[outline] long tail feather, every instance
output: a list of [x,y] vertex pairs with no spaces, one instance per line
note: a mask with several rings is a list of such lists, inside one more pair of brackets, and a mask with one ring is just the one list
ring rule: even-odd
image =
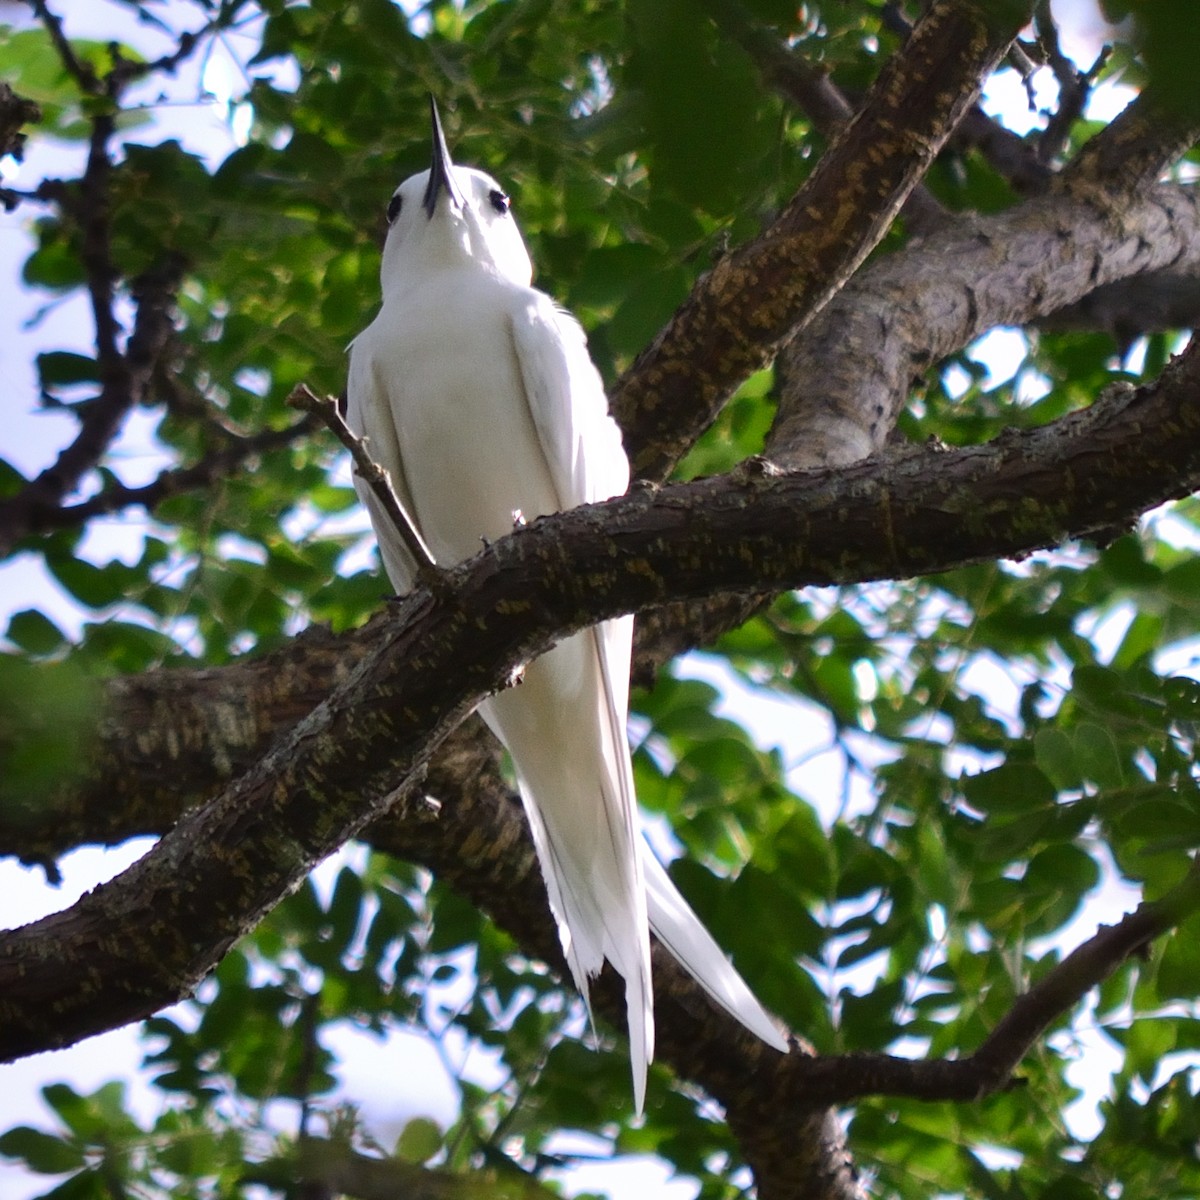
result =
[[762,1040],[779,1051],[787,1053],[787,1044],[763,1008],[678,890],[649,847],[643,843],[642,866],[646,883],[648,916],[653,932],[712,998]]
[[589,979],[599,973],[606,958],[625,980],[633,1084],[636,1109],[642,1111],[647,1073],[654,1042],[648,923],[631,769],[621,724],[606,682],[606,669],[595,633],[587,631],[565,641],[527,667],[523,683],[484,702],[479,712],[510,751],[563,948],[576,986],[587,1001]]

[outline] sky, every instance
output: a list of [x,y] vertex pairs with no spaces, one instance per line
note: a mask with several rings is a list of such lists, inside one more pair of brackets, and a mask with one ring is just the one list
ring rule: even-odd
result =
[[[30,248],[28,222],[36,213],[24,207],[0,217],[0,290],[19,299],[0,316],[0,395],[6,408],[0,452],[27,474],[45,468],[74,433],[74,422],[68,415],[38,410],[33,355],[39,347],[90,349],[90,316],[82,297],[45,310],[46,297],[30,293],[21,282],[21,265]],[[447,1125],[456,1111],[455,1089],[435,1049],[416,1036],[399,1033],[384,1043],[346,1027],[333,1037],[344,1093],[360,1104],[380,1142],[390,1145],[407,1119],[424,1113]],[[685,673],[714,682],[722,691],[724,713],[748,724],[763,747],[777,747],[796,768],[796,785],[806,796],[822,801],[824,818],[831,821],[839,802],[845,766],[825,717],[794,701],[764,695],[737,681],[701,654],[686,663]],[[218,162],[237,144],[249,115],[236,99],[246,82],[241,63],[252,53],[252,30],[183,67],[163,103],[158,101],[158,81],[146,99],[154,104],[153,140],[176,136],[190,149]],[[15,1123],[54,1124],[37,1094],[41,1085],[65,1079],[85,1092],[116,1076],[129,1079],[135,1112],[151,1120],[160,1102],[137,1068],[143,1051],[135,1029],[127,1027],[52,1054],[38,1055],[0,1068],[0,1131]],[[39,873],[0,859],[0,921],[11,928],[68,906],[85,891],[124,869],[153,843],[144,838],[113,850],[82,849],[62,860],[64,884],[48,888]],[[669,1178],[664,1164],[637,1158],[571,1170],[568,1191],[605,1190],[657,1200],[691,1200],[697,1189],[690,1180]],[[69,631],[77,631],[84,617],[31,557],[0,565],[0,630],[11,613],[36,604]],[[129,10],[105,0],[60,0],[56,7],[72,36],[126,39],[151,56],[171,48],[166,38],[136,22]],[[153,440],[153,414],[138,414],[115,449],[119,473],[129,484],[149,481],[165,463]],[[97,523],[83,550],[96,561],[136,558],[149,519],[134,513]],[[34,138],[19,172],[10,161],[3,168],[13,186],[30,186],[45,175],[67,176],[78,171],[82,152]],[[1095,1037],[1080,1056],[1080,1079],[1089,1094],[1074,1116],[1082,1133],[1095,1124],[1095,1102],[1116,1062],[1116,1052],[1105,1040]],[[1055,0],[1056,15],[1074,31],[1069,47],[1083,63],[1094,57],[1104,32],[1094,0]],[[975,348],[995,385],[1011,377],[1022,351],[1015,331],[996,331]],[[1021,80],[1008,71],[990,85],[986,103],[1019,131],[1031,116]],[[1109,889],[1081,914],[1068,939],[1074,943],[1130,907],[1137,897]],[[0,1162],[0,1195],[15,1200],[37,1196],[53,1182]],[[989,679],[985,664],[973,686],[1001,710],[1010,682],[999,672]],[[454,1060],[485,1081],[490,1065],[462,1043],[442,1048]],[[327,887],[343,862],[354,862],[363,852],[353,847],[321,867],[321,886]],[[2,0],[0,23],[29,24],[27,8]],[[854,776],[850,803],[868,803],[868,780]],[[397,1078],[422,1080],[416,1093],[393,1085]],[[1098,103],[1120,106],[1125,99],[1114,91]],[[184,4],[185,24],[195,23],[194,10]],[[364,320],[375,298],[364,297]]]

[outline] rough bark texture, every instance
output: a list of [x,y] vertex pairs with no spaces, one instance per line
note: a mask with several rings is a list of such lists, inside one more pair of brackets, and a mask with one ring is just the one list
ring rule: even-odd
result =
[[[86,776],[64,784],[39,806],[0,812],[0,851],[43,863],[79,842],[118,842],[138,833],[163,833],[159,846],[126,873],[65,912],[0,938],[0,1055],[11,1059],[141,1017],[189,992],[243,932],[349,836],[427,867],[486,911],[530,953],[563,967],[521,807],[501,782],[495,744],[466,713],[517,664],[562,632],[629,608],[644,611],[636,673],[645,679],[672,654],[741,622],[772,589],[911,576],[1129,526],[1147,508],[1200,486],[1200,352],[1193,348],[1152,387],[1112,391],[1083,413],[967,451],[880,454],[914,378],[992,325],[1064,318],[1132,280],[1195,279],[1200,271],[1200,209],[1193,191],[1156,180],[1198,132],[1147,94],[1058,174],[970,109],[978,84],[1028,14],[1029,5],[936,0],[801,191],[761,239],[729,255],[704,279],[626,378],[615,401],[640,473],[660,479],[711,420],[734,387],[783,343],[781,404],[766,463],[751,462],[730,477],[641,492],[596,508],[537,522],[453,572],[449,592],[417,593],[361,630],[338,637],[314,630],[259,662],[109,681]],[[722,1103],[765,1200],[855,1200],[863,1194],[831,1106],[873,1093],[965,1100],[1004,1086],[1044,1028],[1129,955],[1200,906],[1195,879],[1080,947],[1024,997],[985,1043],[953,1061],[910,1062],[883,1056],[814,1059],[800,1042],[780,1057],[715,1009],[668,955],[654,949],[660,1058]],[[949,136],[981,149],[1031,198],[999,216],[935,220],[903,249],[846,282],[880,238]],[[58,518],[55,503],[167,352],[173,273],[157,276],[138,313],[143,334],[120,355],[101,321],[107,396],[77,453],[9,510],[11,540]],[[769,76],[835,130],[845,115],[843,101],[812,71],[799,74],[753,38]],[[89,282],[98,311],[107,295],[102,204],[90,212]],[[607,971],[594,990],[596,1010],[620,1026],[625,1008],[619,980]],[[102,192],[109,126],[97,123],[88,178]],[[173,477],[163,491],[113,499],[149,505],[173,488],[205,481]]]
[[848,285],[780,359],[780,407],[766,452],[783,466],[840,464],[881,450],[913,385],[934,362],[959,349],[987,329],[1052,314],[1108,283],[1161,268],[1200,269],[1200,199],[1194,190],[1165,186],[1140,195],[1119,212],[1071,194],[1051,194],[994,217],[964,220],[874,265]]
[[711,422],[739,383],[770,360],[778,347],[837,291],[881,238],[905,200],[976,95],[980,84],[1030,15],[1032,5],[935,0],[900,54],[885,66],[856,118],[843,130],[801,190],[762,237],[725,257],[707,274],[622,381],[613,399],[613,411],[625,429],[638,431],[626,444],[636,476],[659,480]]
[[[990,444],[952,453],[922,450],[837,471],[783,476],[750,472],[642,493],[535,522],[450,573],[453,592],[436,601],[425,591],[414,593],[379,625],[376,644],[348,680],[215,802],[186,815],[136,866],[66,911],[7,935],[0,944],[0,1054],[7,1058],[62,1044],[143,1015],[187,992],[242,933],[328,853],[400,801],[397,781],[412,781],[427,765],[430,748],[512,668],[558,634],[628,608],[711,592],[902,577],[1054,544],[1065,537],[1128,523],[1145,508],[1200,486],[1200,348],[1193,348],[1152,387],[1116,390],[1090,408],[1040,429],[1007,435]],[[706,1035],[720,1018],[697,996],[664,1022],[688,1037],[664,1039],[663,1057],[735,1109],[747,1066],[772,1053],[744,1034]],[[420,833],[441,821],[419,805],[410,821],[416,845],[390,847],[418,860],[434,856]],[[512,854],[476,830],[485,863],[504,864],[506,885],[513,885]],[[438,838],[460,864],[472,860],[459,837]],[[1121,451],[1135,435],[1144,453],[1135,460]],[[604,1010],[613,998],[600,989]]]
[[[375,629],[376,644],[350,678],[218,801],[185,817],[143,861],[69,910],[11,934],[0,945],[0,1050],[7,1058],[71,1040],[149,1012],[188,991],[241,933],[346,837],[392,806],[373,834],[377,845],[426,864],[487,908],[534,953],[557,962],[557,948],[519,811],[505,796],[476,787],[437,810],[392,792],[394,782],[421,772],[430,743],[515,661],[542,645],[554,629],[597,618],[668,586],[684,594],[767,581],[778,585],[912,574],[977,557],[1028,550],[1068,534],[1128,520],[1146,505],[1200,484],[1200,350],[1193,349],[1155,387],[1117,392],[1054,425],[953,454],[923,451],[829,475],[719,479],[634,496],[536,523],[455,571],[453,600],[417,594]],[[827,1104],[871,1090],[940,1096],[974,1095],[1003,1084],[1029,1037],[1030,1013],[1015,1016],[1014,1042],[973,1073],[957,1063],[913,1064],[891,1059],[809,1060],[800,1047],[781,1058],[715,1011],[660,951],[655,956],[662,1058],[721,1100],[766,1196],[850,1196],[858,1186]],[[1092,955],[1091,974],[1060,985],[1042,1021],[1150,936],[1194,907],[1189,898],[1156,911]],[[598,1009],[619,1022],[623,1003],[616,980],[606,974],[595,994]],[[464,762],[447,762],[449,782],[480,777],[477,742]],[[1143,440],[1145,459],[1123,463],[1118,452],[1135,430]],[[1060,504],[1031,509],[1027,501],[1054,480]],[[444,784],[434,771],[420,789],[439,795]],[[852,513],[846,538],[835,516]],[[447,666],[475,663],[467,678]]]

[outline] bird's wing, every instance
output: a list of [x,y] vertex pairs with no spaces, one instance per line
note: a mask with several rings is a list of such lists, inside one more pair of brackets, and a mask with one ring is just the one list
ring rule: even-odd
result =
[[609,414],[602,381],[588,354],[584,332],[573,316],[557,308],[547,296],[530,289],[513,317],[514,344],[533,419],[563,509],[622,495],[629,483],[629,469],[618,427]]
[[[366,449],[373,460],[388,471],[393,490],[411,519],[415,520],[415,508],[405,472],[394,415],[386,381],[381,374],[378,357],[372,353],[369,329],[351,343],[347,388],[347,423],[353,432],[366,440]],[[416,578],[416,566],[401,537],[374,491],[355,472],[353,478],[355,489],[370,518],[389,580],[400,595],[410,590]]]
[[[610,854],[603,854],[589,834],[592,882],[586,887],[616,897],[621,911],[601,914],[603,927],[572,931],[582,944],[604,942],[605,952],[625,979],[636,1105],[641,1109],[647,1067],[653,1053],[652,989],[638,818],[626,729],[633,618],[609,620],[570,639],[593,655],[596,666],[601,799]],[[622,494],[628,483],[629,471],[618,428],[609,415],[602,382],[590,358],[582,328],[546,296],[531,289],[522,291],[511,315],[513,347],[531,417],[561,510]],[[547,846],[553,869],[566,876],[548,885],[561,895],[574,884],[551,844]],[[599,921],[585,917],[588,906],[575,904],[577,918],[594,927]],[[551,797],[535,797],[543,808]]]

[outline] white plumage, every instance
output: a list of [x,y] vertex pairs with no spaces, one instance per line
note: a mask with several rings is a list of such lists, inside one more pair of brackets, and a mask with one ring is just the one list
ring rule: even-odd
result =
[[[452,165],[433,105],[433,167],[401,184],[392,198],[381,273],[384,304],[375,320],[351,345],[347,420],[391,476],[394,487],[438,563],[453,565],[511,531],[517,515],[529,518],[621,494],[628,485],[628,464],[580,325],[531,284],[532,266],[500,186],[483,172]],[[625,980],[635,1100],[640,1112],[654,1039],[648,924],[713,997],[769,1044],[786,1051],[786,1043],[640,838],[626,728],[633,618],[626,616],[569,637],[526,667],[523,682],[482,702],[478,711],[511,755],[568,964],[582,996],[607,958]],[[367,487],[355,481],[373,523],[389,578],[400,593],[412,586],[416,569],[403,543]]]

